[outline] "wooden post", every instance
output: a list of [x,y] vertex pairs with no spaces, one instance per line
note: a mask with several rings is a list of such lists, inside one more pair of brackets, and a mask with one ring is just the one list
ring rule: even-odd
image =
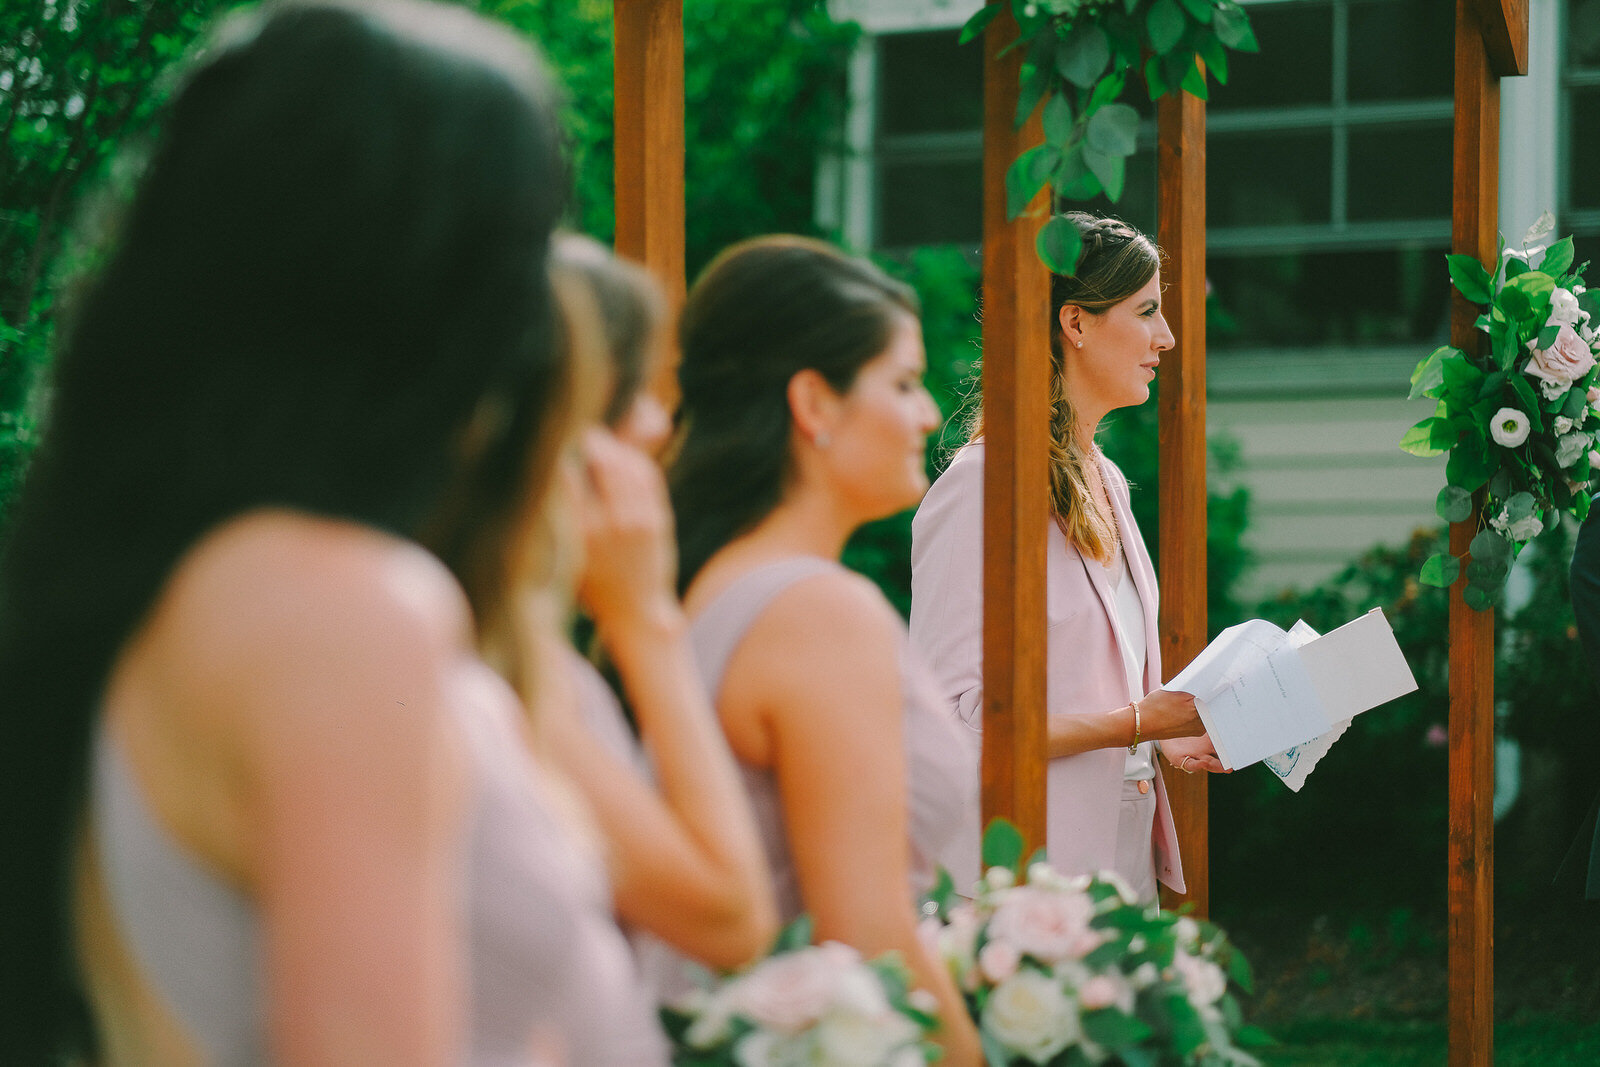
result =
[[[1449,818],[1448,881],[1449,1067],[1487,1067],[1493,1062],[1493,936],[1494,652],[1492,612],[1475,612],[1464,604],[1465,573],[1450,590],[1449,615]],[[1490,64],[1479,0],[1457,0],[1452,251],[1473,256],[1492,268],[1497,251],[1499,84]],[[1483,336],[1472,326],[1478,309],[1453,292],[1451,342],[1461,348],[1480,345]],[[1475,521],[1451,524],[1451,551],[1463,555],[1477,531]]]
[[[1170,678],[1187,665],[1207,644],[1207,513],[1205,249],[1206,206],[1205,103],[1187,92],[1158,101],[1159,242],[1168,256],[1163,272],[1165,316],[1178,342],[1174,350],[1163,354],[1159,368],[1160,473],[1159,477],[1160,637],[1163,672]],[[1177,829],[1188,894],[1165,893],[1166,907],[1192,902],[1201,916],[1209,913],[1208,789],[1205,774],[1164,775]]]
[[1007,221],[1005,172],[1022,150],[1043,140],[1038,114],[1018,132],[1014,126],[1022,51],[998,55],[1018,32],[1008,11],[985,32],[984,121],[983,381],[985,436],[982,804],[984,821],[1003,816],[1018,825],[1030,849],[1045,843],[1046,675],[1045,545],[1049,519],[1048,498],[1049,394],[1048,273],[1034,250],[1036,237],[1048,212],[1047,191],[1042,191],[1018,221]]
[[[616,252],[647,266],[664,285],[673,308],[680,306],[686,289],[685,234],[683,23],[682,0],[616,0],[614,7],[615,184]],[[652,389],[673,406],[677,398],[675,354],[659,369]]]

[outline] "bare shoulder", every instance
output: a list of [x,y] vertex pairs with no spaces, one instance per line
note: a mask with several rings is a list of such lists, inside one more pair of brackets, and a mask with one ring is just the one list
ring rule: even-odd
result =
[[[438,707],[453,672],[471,661],[471,621],[466,599],[445,566],[413,543],[355,524],[282,511],[263,511],[241,516],[212,531],[180,561],[135,643],[179,705],[206,716],[253,712],[262,704],[274,710],[265,719],[249,714],[252,724],[319,730],[353,724],[370,705],[408,706],[404,697],[413,694],[416,707]],[[338,723],[321,722],[320,710],[338,708]]]
[[898,673],[898,652],[905,625],[879,589],[866,577],[840,567],[799,581],[778,595],[749,631],[746,645],[776,686],[788,686],[798,682],[810,688],[829,686],[831,680],[858,676],[863,672],[886,675]]

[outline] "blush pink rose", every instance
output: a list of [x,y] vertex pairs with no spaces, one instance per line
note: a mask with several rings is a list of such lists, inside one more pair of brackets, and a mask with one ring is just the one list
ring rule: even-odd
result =
[[783,1034],[794,1034],[815,1023],[828,1008],[833,998],[839,962],[816,946],[770,957],[737,981],[732,998],[734,1012],[761,1026]]
[[1017,949],[1008,942],[999,940],[991,940],[985,944],[978,957],[978,964],[984,975],[990,982],[998,984],[1015,974],[1022,960]]
[[1566,386],[1586,375],[1595,365],[1596,361],[1589,347],[1569,325],[1562,325],[1555,340],[1548,349],[1535,349],[1525,369],[1526,374],[1554,385]]
[[1088,924],[1094,915],[1094,905],[1086,894],[1060,892],[1032,886],[1022,886],[1006,892],[996,909],[990,924],[990,939],[1007,941],[1021,953],[1047,963],[1054,963],[1082,957],[1099,945],[1104,938]]

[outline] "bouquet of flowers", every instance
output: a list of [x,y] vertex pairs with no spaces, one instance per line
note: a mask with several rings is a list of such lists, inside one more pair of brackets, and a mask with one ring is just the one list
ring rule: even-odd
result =
[[1258,1064],[1240,1045],[1268,1043],[1265,1033],[1244,1024],[1233,989],[1250,990],[1249,966],[1215,925],[1138,903],[1115,875],[1066,878],[1035,857],[1024,869],[1021,863],[1022,839],[1014,827],[997,819],[985,834],[983,856],[987,870],[970,901],[957,898],[946,879],[926,907],[936,914],[924,920],[923,935],[936,944],[966,998],[991,1067],[1031,1064],[1041,1067],[1117,1064],[1139,1067],[1174,1064]]
[[865,961],[855,949],[836,942],[811,945],[811,922],[804,916],[785,929],[771,955],[751,967],[691,996],[684,1004],[662,1009],[662,1020],[674,1046],[673,1061],[681,1067],[795,1067],[822,1063],[842,1067],[923,1067],[937,1050],[924,1039],[936,1024],[935,1001],[925,992],[909,990],[909,973],[894,956]]
[[[1475,325],[1487,335],[1487,344],[1466,351],[1445,345],[1416,366],[1410,396],[1437,399],[1436,413],[1416,424],[1401,440],[1401,448],[1420,457],[1448,453],[1446,484],[1435,504],[1440,517],[1454,523],[1474,518],[1476,491],[1486,490],[1486,505],[1478,520],[1481,528],[1471,543],[1464,602],[1476,610],[1490,609],[1499,599],[1512,562],[1525,544],[1545,529],[1565,510],[1582,521],[1590,507],[1589,481],[1600,468],[1600,453],[1595,446],[1600,390],[1596,359],[1600,343],[1600,293],[1587,291],[1583,275],[1589,264],[1575,265],[1571,237],[1541,246],[1554,225],[1548,213],[1526,234],[1523,250],[1503,249],[1492,275],[1470,255],[1448,256],[1453,285],[1466,299],[1484,308]],[[1425,562],[1419,579],[1425,584],[1447,588],[1461,575],[1462,558],[1440,552]]]

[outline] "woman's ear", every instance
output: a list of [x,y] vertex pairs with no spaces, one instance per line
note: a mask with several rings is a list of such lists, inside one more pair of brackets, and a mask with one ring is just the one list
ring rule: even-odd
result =
[[1083,328],[1085,324],[1086,316],[1082,308],[1073,304],[1063,304],[1058,314],[1058,323],[1068,347],[1081,347],[1083,339]]
[[791,417],[800,436],[812,444],[823,448],[838,420],[842,398],[818,371],[808,368],[796,372],[789,380],[786,391]]

